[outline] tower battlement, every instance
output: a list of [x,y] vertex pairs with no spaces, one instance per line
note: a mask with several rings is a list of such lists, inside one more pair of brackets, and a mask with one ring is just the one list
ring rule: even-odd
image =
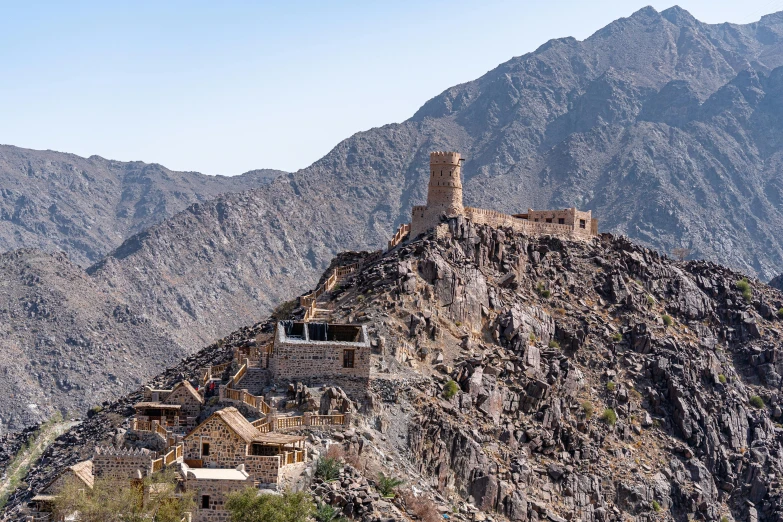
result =
[[436,151],[430,153],[430,165],[443,165],[458,166],[461,159],[461,154],[457,152]]

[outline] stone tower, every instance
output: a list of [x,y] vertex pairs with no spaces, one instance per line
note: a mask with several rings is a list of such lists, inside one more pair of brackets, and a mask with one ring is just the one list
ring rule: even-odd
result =
[[461,174],[461,155],[456,152],[432,152],[430,156],[430,178],[428,188],[427,206],[413,206],[411,225],[411,238],[415,237],[440,224],[442,216],[450,217],[464,214]]
[[461,175],[460,152],[431,152],[430,157],[430,178],[428,190],[427,209],[434,212],[448,216],[464,214]]

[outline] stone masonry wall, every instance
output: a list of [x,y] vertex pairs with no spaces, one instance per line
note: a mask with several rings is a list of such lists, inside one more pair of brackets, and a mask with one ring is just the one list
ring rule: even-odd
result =
[[[252,486],[252,481],[248,480],[207,480],[203,479],[197,480],[191,476],[186,481],[186,490],[194,492],[194,499],[196,503],[196,507],[192,522],[227,522],[230,518],[230,513],[225,509],[225,505],[227,498],[231,493],[241,491]],[[209,506],[206,510],[202,508],[202,501],[204,496],[209,496],[208,502]]]
[[177,404],[181,406],[180,413],[180,423],[184,424],[186,419],[198,417],[201,410],[201,403],[191,395],[189,391],[184,386],[180,386],[166,398],[166,404]]
[[[278,328],[274,343],[274,353],[269,362],[269,368],[274,378],[281,380],[295,380],[305,382],[324,380],[345,379],[351,383],[353,389],[366,391],[369,381],[371,358],[371,348],[367,338],[366,329],[362,331],[362,342],[314,341],[287,338],[282,328]],[[353,368],[343,368],[345,350],[354,350]]]
[[[247,443],[238,436],[218,417],[213,417],[187,435],[184,441],[184,460],[201,460],[205,468],[235,468],[239,465],[244,463],[247,452]],[[210,447],[210,455],[202,455],[202,443],[208,443]]]
[[245,459],[245,470],[250,476],[254,480],[264,484],[278,484],[281,465],[280,461],[282,457],[278,456],[266,456],[248,455]]
[[107,479],[128,480],[136,478],[140,470],[143,477],[151,471],[151,463],[157,454],[145,449],[125,449],[121,450],[111,447],[97,447],[93,459],[93,473],[96,479]]

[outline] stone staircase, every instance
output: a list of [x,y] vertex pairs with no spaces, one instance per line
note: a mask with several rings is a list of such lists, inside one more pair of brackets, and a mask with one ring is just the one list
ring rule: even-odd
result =
[[267,386],[270,381],[270,375],[267,369],[254,366],[249,366],[246,373],[239,383],[235,385],[235,388],[240,389],[246,389],[250,394],[258,396],[263,395],[263,389]]
[[[329,290],[318,297],[315,304],[315,314],[310,318],[310,322],[330,322],[333,311],[328,303],[331,301],[331,296]],[[341,285],[346,280],[351,278],[354,274],[351,273],[347,274],[338,274],[335,282],[333,288]]]

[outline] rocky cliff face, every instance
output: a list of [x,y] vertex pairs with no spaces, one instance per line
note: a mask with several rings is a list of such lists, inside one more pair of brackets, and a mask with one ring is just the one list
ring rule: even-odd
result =
[[128,237],[175,214],[192,203],[209,199],[226,192],[236,192],[261,186],[282,172],[270,170],[257,170],[236,177],[208,176],[191,172],[175,172],[156,164],[112,161],[96,156],[88,158],[51,151],[39,151],[0,145],[0,252],[24,247],[67,252],[74,263],[87,266],[99,260]]
[[769,285],[774,288],[776,288],[783,291],[783,274],[781,274],[781,275],[774,278],[769,282]]
[[[706,261],[676,262],[626,239],[605,235],[589,242],[572,242],[551,238],[533,238],[453,219],[434,236],[425,236],[369,262],[326,297],[321,306],[334,310],[332,320],[366,323],[374,349],[370,398],[359,405],[355,428],[343,433],[317,435],[342,442],[348,452],[359,448],[358,465],[347,470],[353,478],[327,490],[315,484],[315,492],[344,509],[357,510],[350,484],[366,484],[356,470],[378,467],[415,485],[424,497],[394,501],[405,511],[416,514],[426,500],[458,520],[480,520],[485,516],[518,521],[561,520],[741,520],[774,521],[783,517],[783,496],[779,480],[783,451],[780,348],[783,337],[783,320],[775,313],[783,304],[783,293],[752,279],[746,289],[741,274]],[[26,482],[40,485],[59,466],[74,462],[95,439],[117,439],[124,429],[113,405],[114,424],[99,415],[67,436],[47,454],[49,466],[35,469]],[[178,375],[196,375],[196,366],[219,358],[234,346],[253,344],[256,333],[271,328],[260,324],[236,333],[226,341],[227,351],[214,346],[156,382],[169,385]],[[310,392],[301,385],[293,386],[290,400],[277,405],[282,409],[293,407]],[[12,498],[11,510],[35,492],[35,488]],[[444,393],[450,380],[457,384],[454,395]],[[374,521],[372,512],[360,511],[362,520]]]
[[148,319],[114,298],[62,254],[49,254],[33,250],[18,250],[0,255],[0,361],[0,385],[4,391],[0,416],[0,434],[46,420],[56,412],[83,414],[91,407],[126,393],[185,355],[185,350],[174,342]]

